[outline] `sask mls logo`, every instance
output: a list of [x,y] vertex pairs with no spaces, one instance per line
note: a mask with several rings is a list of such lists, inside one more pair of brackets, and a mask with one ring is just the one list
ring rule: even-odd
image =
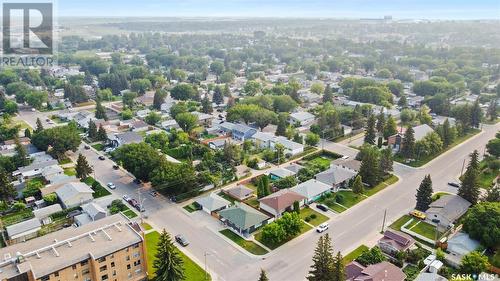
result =
[[19,2],[4,2],[2,6],[3,40],[3,50],[1,64],[5,66],[36,66],[40,67],[53,65],[53,60],[51,56],[54,52],[54,30],[53,3],[49,2],[23,3]]

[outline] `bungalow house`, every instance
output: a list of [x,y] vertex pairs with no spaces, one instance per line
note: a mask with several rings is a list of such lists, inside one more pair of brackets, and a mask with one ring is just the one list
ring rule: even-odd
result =
[[149,125],[144,121],[140,120],[134,120],[130,125],[132,131],[136,132],[147,131],[149,129]]
[[168,131],[172,129],[176,129],[180,128],[176,120],[172,119],[170,120],[168,120],[161,122],[161,127],[166,130]]
[[51,223],[52,221],[50,217],[53,214],[62,211],[62,208],[60,204],[54,204],[41,208],[37,209],[33,211],[34,216],[40,221],[43,225]]
[[302,169],[305,167],[298,164],[294,163],[291,163],[291,164],[283,168],[290,171],[296,174]]
[[226,133],[230,133],[233,139],[241,141],[244,141],[251,138],[257,131],[256,129],[243,124],[234,123],[228,122],[224,122],[219,125],[219,126],[221,130],[222,131]]
[[[401,150],[405,132],[406,130],[401,128],[400,132],[388,138],[388,146],[393,148],[393,149],[397,151]],[[415,141],[419,141],[425,137],[428,134],[435,131],[427,124],[423,124],[418,126],[413,127]]]
[[252,140],[255,144],[257,146],[260,148],[265,149],[270,148],[271,144],[271,142],[275,137],[275,135],[270,133],[257,131],[251,138]]
[[298,124],[301,126],[307,126],[313,123],[315,119],[315,117],[314,115],[310,113],[305,111],[300,111],[302,112],[295,112],[290,114],[289,117],[288,122],[292,125]]
[[299,202],[299,205],[302,206],[306,197],[293,191],[289,189],[283,189],[260,199],[259,200],[259,208],[271,214],[275,217],[280,217],[284,212],[292,210],[294,202]]
[[253,190],[243,185],[239,184],[237,186],[223,190],[224,193],[237,200],[242,201],[243,201],[253,196]]
[[276,144],[279,144],[283,146],[285,155],[291,155],[291,156],[299,154],[303,152],[304,150],[304,145],[290,140],[282,136],[279,136],[274,138],[271,142],[270,146],[273,150],[275,148]]
[[80,182],[71,182],[64,185],[55,191],[55,192],[62,204],[65,209],[70,208],[82,205],[89,202],[93,200],[93,195],[94,191],[90,187],[84,183]]
[[208,142],[208,146],[212,149],[216,150],[220,150],[224,148],[226,144],[226,143],[230,143],[230,139],[228,138],[224,138],[222,139],[215,139]]
[[209,114],[198,112],[193,112],[191,113],[198,117],[198,124],[201,126],[206,127],[210,127],[212,126],[212,122],[214,118],[215,117]]
[[236,205],[226,209],[219,211],[219,215],[222,222],[229,227],[234,231],[239,234],[243,236],[247,237],[261,226],[266,225],[270,218],[266,215],[265,215],[251,207],[241,203],[237,203]]
[[150,109],[145,109],[141,110],[138,110],[136,113],[137,117],[141,118],[145,118],[151,111]]
[[210,195],[196,199],[195,201],[200,207],[201,205],[202,210],[209,214],[225,209],[229,207],[231,203],[227,200],[214,193],[211,193]]
[[331,167],[327,170],[317,174],[315,177],[318,181],[330,186],[336,192],[339,188],[348,188],[348,182],[357,175],[357,172],[353,170],[341,166],[335,165],[331,165]]
[[468,234],[463,232],[458,232],[447,240],[447,250],[450,254],[446,256],[446,260],[452,265],[458,266],[464,256],[476,250],[481,246],[479,242],[470,238]]
[[443,196],[430,204],[429,208],[426,212],[427,220],[434,222],[440,227],[446,229],[450,227],[454,221],[455,221],[465,214],[468,209],[471,205],[471,203],[459,196],[450,194],[450,195]]
[[104,208],[99,205],[92,202],[89,203],[82,206],[82,213],[74,217],[75,223],[79,226],[85,225],[86,224],[106,217],[107,216],[107,212]]
[[378,241],[378,246],[383,252],[392,256],[399,252],[406,252],[410,250],[415,244],[415,240],[408,235],[398,231],[392,230],[386,230],[383,237]]
[[139,143],[143,141],[143,137],[139,134],[137,132],[129,131],[127,132],[121,133],[109,136],[108,137],[108,141],[110,142],[113,147],[118,147],[125,144]]
[[6,227],[7,236],[9,240],[9,244],[13,244],[23,242],[30,239],[38,236],[38,232],[41,228],[41,224],[38,218],[31,218],[33,219],[26,220],[16,224],[12,225]]
[[345,266],[346,281],[399,281],[404,281],[407,275],[398,267],[386,261],[380,263],[364,266],[357,262],[354,261]]
[[277,180],[282,179],[289,176],[295,176],[296,174],[296,172],[290,170],[285,168],[277,168],[279,169],[275,169],[269,172],[269,176],[271,180]]
[[332,164],[348,169],[352,170],[356,172],[359,172],[361,165],[361,161],[353,159],[343,160],[345,159],[340,158],[333,161]]
[[28,166],[18,168],[17,170],[12,173],[13,176],[18,177],[19,180],[24,181],[24,180],[42,176],[42,171],[43,173],[44,168],[53,166],[58,164],[57,160],[52,159],[50,160],[33,163]]
[[309,181],[301,183],[290,189],[292,191],[303,196],[304,198],[304,204],[308,204],[313,202],[319,199],[323,195],[331,192],[332,188],[331,186],[318,181],[314,179],[307,180]]

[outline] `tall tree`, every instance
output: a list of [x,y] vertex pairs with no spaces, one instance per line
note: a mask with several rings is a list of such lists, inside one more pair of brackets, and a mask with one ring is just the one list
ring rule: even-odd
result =
[[323,98],[322,96],[323,103],[330,102],[334,101],[333,100],[333,92],[329,84],[328,83],[323,92]]
[[96,136],[97,140],[105,142],[108,139],[106,131],[102,125],[102,123],[99,127],[98,132],[97,130],[97,134]]
[[386,121],[384,111],[383,113],[383,109],[381,109],[379,115],[378,113],[376,127],[378,133],[383,134],[384,132],[385,125]]
[[306,278],[310,281],[325,281],[334,280],[334,260],[333,251],[329,234],[324,234],[326,235],[320,237],[317,244],[313,258],[313,264],[309,273],[309,274]]
[[446,147],[453,143],[455,139],[455,135],[450,125],[449,119],[447,118],[444,122],[442,128],[442,135],[443,145]]
[[424,212],[425,211],[429,208],[429,206],[432,202],[432,192],[433,194],[432,181],[430,175],[426,175],[422,181],[417,191],[416,198],[416,209]]
[[15,141],[15,149],[16,153],[13,159],[16,164],[17,167],[21,167],[29,165],[29,164],[31,161],[26,149],[20,142],[18,138],[16,136]]
[[479,172],[480,165],[479,156],[479,152],[476,150],[474,150],[470,155],[469,153],[470,160],[468,166],[468,168],[476,171]]
[[385,174],[389,173],[389,172],[393,171],[393,159],[392,150],[389,146],[388,148],[386,148],[381,151],[380,162],[380,170]]
[[394,119],[391,115],[389,115],[386,121],[383,134],[384,138],[386,139],[398,133],[397,129],[397,125],[395,120]]
[[280,113],[278,117],[278,121],[276,133],[277,136],[285,136],[287,127],[287,119],[288,117],[286,113]]
[[222,90],[220,86],[216,86],[214,90],[212,101],[218,105],[223,103],[223,100],[224,96],[222,92]]
[[44,128],[40,119],[38,117],[36,120],[36,124],[35,133],[37,133],[41,132]]
[[473,169],[469,166],[466,171],[461,180],[461,186],[459,187],[458,194],[460,196],[468,201],[473,204],[476,204],[479,198],[480,193],[477,176],[478,175],[477,170]]
[[483,113],[480,107],[479,100],[479,98],[477,98],[473,105],[471,109],[471,125],[476,128],[479,127],[481,121],[483,116]]
[[0,168],[0,197],[3,201],[7,201],[8,199],[13,197],[17,194],[16,190],[11,182],[7,173],[3,168]]
[[345,266],[340,250],[335,257],[334,259],[333,266],[333,277],[332,281],[345,281],[346,279]]
[[98,119],[102,119],[106,120],[108,119],[107,116],[105,109],[102,105],[99,99],[98,99],[96,103],[96,108],[95,117]]
[[487,114],[490,120],[491,121],[497,120],[496,119],[498,115],[497,110],[497,104],[498,102],[496,98],[492,100],[491,100],[487,110]]
[[185,279],[185,273],[184,264],[178,250],[174,245],[169,234],[165,230],[164,229],[160,235],[159,240],[157,246],[157,252],[155,255],[155,259],[153,263],[153,267],[155,270],[155,281],[180,281]]
[[380,179],[379,154],[378,150],[374,147],[367,147],[362,150],[362,157],[360,169],[359,174],[364,182],[372,187],[379,183]]
[[75,168],[77,177],[83,180],[84,179],[88,177],[93,171],[92,167],[91,167],[87,161],[86,157],[81,154],[80,153],[77,159],[76,167]]
[[258,281],[269,281],[268,277],[267,277],[266,273],[262,268],[261,271]]
[[157,110],[161,110],[161,105],[164,103],[166,95],[167,95],[166,92],[160,89],[156,91],[153,98],[153,108]]
[[209,99],[207,94],[202,100],[201,105],[202,103],[202,112],[207,114],[211,114],[213,111],[212,104]]
[[88,133],[88,138],[92,140],[93,141],[95,141],[97,137],[97,127],[94,121],[90,120],[89,122]]
[[376,133],[375,126],[376,120],[374,115],[372,114],[371,114],[368,119],[365,135],[364,140],[364,142],[369,144],[374,145],[375,143]]
[[357,175],[352,185],[352,191],[357,194],[360,194],[364,192],[364,187],[362,181],[362,179],[360,175]]
[[402,143],[401,154],[406,158],[413,158],[414,156],[415,146],[415,142],[414,131],[412,127],[408,126],[403,138]]
[[24,136],[28,138],[31,138],[31,130],[28,128],[26,128],[24,132]]

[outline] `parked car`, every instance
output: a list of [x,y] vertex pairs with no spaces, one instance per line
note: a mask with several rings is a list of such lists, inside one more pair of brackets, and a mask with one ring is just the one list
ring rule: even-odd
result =
[[127,195],[126,194],[122,196],[123,200],[127,202],[130,202],[131,198]]
[[116,187],[114,183],[110,182],[108,183],[107,184],[108,188],[112,189],[112,190],[116,189]]
[[140,212],[145,212],[145,209],[142,205],[138,204],[134,207]]
[[434,223],[438,224],[439,222],[440,224],[440,220],[438,219],[432,219],[431,221]]
[[416,218],[423,220],[427,217],[426,216],[423,212],[416,210],[410,212],[410,215]]
[[349,156],[345,155],[344,157],[343,155],[341,159],[345,160],[349,159]]
[[329,224],[327,223],[323,223],[319,225],[316,229],[317,232],[320,233],[324,232],[325,231],[329,228]]
[[327,210],[329,209],[325,206],[321,204],[317,204],[316,207],[321,210],[325,212],[329,211]]
[[130,199],[129,202],[134,208],[139,205],[138,201],[135,199]]
[[113,169],[118,170],[119,168],[119,166],[115,164],[114,166],[113,164]]
[[188,240],[183,236],[183,235],[179,234],[175,236],[175,240],[181,245],[184,247],[188,246],[189,244]]
[[91,148],[90,147],[89,145],[85,145],[84,148],[85,149],[87,150]]
[[156,197],[158,194],[158,192],[154,190],[153,190],[149,192],[150,195],[154,197]]
[[105,160],[105,157],[101,155],[101,156],[98,157],[99,160]]
[[136,178],[136,179],[133,180],[133,182],[137,184],[141,184],[141,180],[140,180]]
[[460,186],[458,183],[454,182],[448,182],[448,186],[449,185],[453,187],[459,188]]

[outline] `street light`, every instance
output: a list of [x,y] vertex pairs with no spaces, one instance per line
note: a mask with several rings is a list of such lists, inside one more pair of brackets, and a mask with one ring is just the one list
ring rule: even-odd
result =
[[205,271],[205,280],[209,279],[208,278],[207,267],[207,256],[210,255],[211,255],[211,254],[205,251],[204,254]]

